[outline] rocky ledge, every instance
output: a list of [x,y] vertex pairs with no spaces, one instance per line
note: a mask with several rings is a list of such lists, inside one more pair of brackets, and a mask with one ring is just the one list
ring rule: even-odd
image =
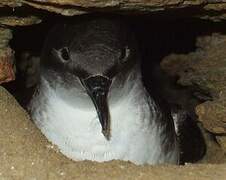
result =
[[162,61],[161,65],[164,70],[170,75],[178,78],[177,83],[183,86],[190,87],[194,88],[194,95],[199,99],[204,102],[196,107],[196,112],[205,129],[215,135],[217,141],[220,145],[226,154],[226,151],[226,86],[226,53],[225,55],[226,47],[226,36],[219,34],[213,34],[209,36],[199,37],[196,44],[197,50],[194,52],[187,54],[172,54],[167,57]]
[[[93,12],[110,12],[143,13],[148,13],[156,11],[160,11],[174,9],[178,9],[190,7],[200,9],[199,17],[207,18],[211,18],[216,20],[220,19],[224,19],[226,16],[225,10],[226,4],[224,0],[173,0],[169,1],[161,0],[148,0],[150,1],[144,0],[94,0],[90,1],[82,0],[2,0],[0,3],[0,7],[11,7],[15,9],[20,8],[24,6],[28,6],[49,11],[68,16],[78,15],[81,14]],[[192,16],[191,12],[188,16]]]

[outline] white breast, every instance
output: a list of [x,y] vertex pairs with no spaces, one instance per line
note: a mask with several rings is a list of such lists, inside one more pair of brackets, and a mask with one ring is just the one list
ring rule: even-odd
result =
[[111,104],[109,99],[109,106],[111,118],[111,137],[110,141],[107,141],[101,132],[101,126],[98,119],[97,114],[93,105],[88,109],[79,108],[79,102],[69,103],[59,96],[58,91],[51,88],[46,80],[42,78],[42,82],[38,93],[34,96],[30,105],[33,120],[43,133],[53,144],[57,145],[61,152],[73,160],[80,160],[107,161],[115,159],[128,160],[138,164],[142,164],[146,163],[150,164],[165,163],[177,163],[178,159],[178,151],[177,146],[171,151],[166,153],[162,148],[160,138],[166,138],[159,135],[163,129],[157,128],[156,123],[157,118],[160,112],[158,112],[153,101],[150,98],[143,87],[142,83],[138,80],[131,91],[126,97],[122,97],[117,103]]

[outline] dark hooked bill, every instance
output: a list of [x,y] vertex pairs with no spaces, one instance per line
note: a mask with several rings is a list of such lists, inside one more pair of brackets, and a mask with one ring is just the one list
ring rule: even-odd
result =
[[88,94],[92,100],[96,109],[100,123],[102,127],[102,132],[106,139],[109,140],[110,140],[111,133],[110,130],[110,124],[111,124],[110,120],[110,116],[108,104],[108,99],[107,101],[109,89],[111,85],[112,81],[112,80],[106,77],[99,75],[95,75],[97,76],[92,76],[85,79],[81,79],[82,84],[85,88]]

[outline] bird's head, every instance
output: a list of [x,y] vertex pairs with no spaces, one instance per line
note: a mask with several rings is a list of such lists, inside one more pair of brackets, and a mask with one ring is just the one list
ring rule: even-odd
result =
[[[44,46],[41,59],[41,68],[48,71],[54,71],[53,75],[64,77],[70,77],[69,80],[79,82],[79,87],[85,91],[91,99],[94,105],[98,115],[99,121],[102,127],[102,132],[108,141],[111,135],[110,128],[110,119],[111,121],[108,104],[108,98],[109,90],[122,85],[129,71],[136,63],[138,54],[135,40],[133,35],[125,25],[115,20],[96,19],[94,20],[88,20],[81,22],[75,21],[74,23],[62,24],[56,25],[49,34]],[[74,84],[72,82],[68,82],[67,88],[73,88]]]

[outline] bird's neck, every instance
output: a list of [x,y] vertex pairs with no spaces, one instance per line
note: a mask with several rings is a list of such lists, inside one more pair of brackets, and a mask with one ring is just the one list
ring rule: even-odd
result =
[[[63,98],[62,94],[63,90],[54,89],[45,78],[42,78],[39,93],[33,99],[31,106],[32,117],[37,125],[47,137],[51,141],[59,146],[60,150],[69,157],[76,160],[82,160],[86,159],[98,161],[105,161],[115,159],[129,160],[138,164],[147,163],[174,162],[177,153],[174,153],[174,146],[167,151],[163,143],[168,138],[169,132],[163,133],[166,130],[164,125],[160,127],[157,122],[160,120],[161,113],[154,102],[147,93],[142,84],[140,72],[136,71],[129,76],[122,90],[121,97],[113,98],[109,96],[109,106],[111,118],[111,141],[106,141],[101,131],[101,126],[99,122],[98,117],[91,99],[87,106],[83,99],[79,99],[80,95],[74,93],[74,100]],[[72,94],[67,97],[72,99]],[[176,142],[168,142],[174,145]]]
[[[144,91],[145,91],[142,81],[141,74],[140,70],[137,68],[132,69],[132,70],[124,81],[122,86],[118,88],[113,89],[115,88],[110,89],[109,96],[108,94],[109,104],[111,105],[119,103],[122,101],[130,100],[132,98],[136,98],[140,93],[144,93],[142,94],[145,95]],[[114,83],[113,86],[114,88]]]

